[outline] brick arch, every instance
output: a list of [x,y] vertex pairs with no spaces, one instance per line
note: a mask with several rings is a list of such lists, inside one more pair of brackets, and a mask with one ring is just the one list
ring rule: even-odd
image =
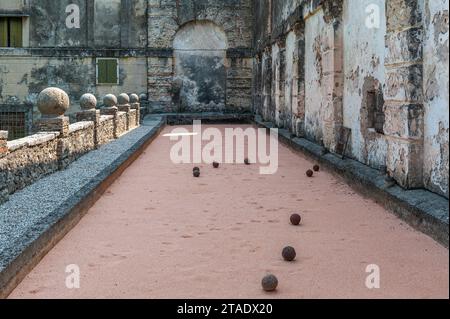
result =
[[227,35],[221,27],[212,21],[208,20],[193,20],[181,25],[174,37],[173,44],[173,50],[226,50],[229,48]]

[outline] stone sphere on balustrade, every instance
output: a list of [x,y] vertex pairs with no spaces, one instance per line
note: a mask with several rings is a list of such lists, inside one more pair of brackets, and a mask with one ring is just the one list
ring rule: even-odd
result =
[[124,93],[123,93],[118,96],[118,104],[121,105],[125,105],[130,103],[130,98],[128,94]]
[[83,95],[82,95],[80,99],[80,106],[82,110],[91,110],[96,108],[97,104],[97,100],[95,96],[92,94],[88,93]]
[[136,94],[131,94],[130,97],[130,103],[139,103],[139,99],[140,100],[138,95]]
[[62,116],[69,109],[70,103],[68,94],[64,91],[58,88],[52,87],[44,89],[38,96],[37,101],[37,106],[39,110],[43,116],[51,117],[55,117]]
[[103,101],[104,106],[107,107],[113,107],[117,106],[118,100],[116,96],[112,94],[107,94],[109,95],[104,96]]
[[147,98],[148,100],[147,94],[142,94],[139,96],[139,100],[142,101],[147,101]]

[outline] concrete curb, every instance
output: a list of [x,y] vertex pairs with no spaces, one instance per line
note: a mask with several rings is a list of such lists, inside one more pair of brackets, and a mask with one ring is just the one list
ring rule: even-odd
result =
[[205,124],[225,124],[238,123],[240,124],[245,123],[249,124],[253,122],[254,115],[250,113],[234,113],[212,112],[205,112],[203,113],[165,113],[152,115],[152,114],[147,115],[147,118],[151,118],[155,116],[162,116],[166,121],[168,125],[192,125],[194,120],[201,120]]
[[[25,277],[42,259],[82,218],[115,180],[137,159],[159,134],[166,125],[162,117],[154,117],[145,121],[143,126],[152,127],[144,136],[136,141],[117,159],[95,176],[91,180],[87,185],[80,187],[76,193],[51,212],[45,219],[40,221],[29,230],[24,237],[10,244],[8,248],[0,251],[0,288],[0,298],[6,298],[20,283]],[[15,195],[20,197],[20,192]]]
[[[444,197],[423,189],[413,190],[405,190],[398,186],[388,188],[385,186],[384,175],[379,171],[354,160],[348,159],[343,160],[339,157],[330,153],[322,156],[324,148],[303,138],[292,137],[289,130],[279,129],[279,140],[292,149],[305,155],[311,159],[316,161],[329,170],[333,174],[344,178],[349,185],[361,194],[374,200],[416,229],[426,234],[447,248],[449,247],[449,201]],[[258,126],[268,129],[276,128],[272,123],[263,121],[260,117],[255,117],[254,123]]]

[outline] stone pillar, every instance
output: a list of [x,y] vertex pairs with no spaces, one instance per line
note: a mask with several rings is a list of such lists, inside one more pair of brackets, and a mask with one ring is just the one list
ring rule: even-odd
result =
[[324,125],[324,133],[323,142],[325,147],[331,151],[335,151],[340,139],[341,132],[343,125],[343,89],[344,85],[343,56],[343,25],[342,21],[343,7],[342,1],[325,0],[323,4],[324,6],[324,15],[325,21],[333,27],[332,39],[329,39],[330,46],[329,50],[324,52],[323,57],[323,66],[324,64],[323,75],[324,80],[329,86],[328,101],[327,112],[323,119]]
[[141,118],[140,111],[140,101],[139,96],[138,96],[135,94],[131,94],[130,97],[131,108],[136,110],[136,125],[139,126],[140,124],[140,116]]
[[0,158],[5,154],[8,152],[7,142],[8,138],[8,131],[0,131]]
[[388,142],[387,167],[389,175],[395,179],[400,186],[408,189],[422,187],[423,183],[424,114],[423,105],[423,66],[422,62],[423,54],[422,45],[423,29],[421,1],[397,0],[387,0],[386,7],[387,26],[385,67],[386,71],[385,106],[386,121],[384,129]]
[[126,112],[127,114],[126,119],[127,117],[126,130],[129,131],[130,129],[130,124],[129,117],[131,108],[130,103],[130,97],[125,93],[123,93],[118,96],[118,110],[122,112]]
[[77,121],[90,121],[94,122],[94,144],[97,149],[98,146],[98,132],[100,121],[100,111],[96,109],[97,104],[97,100],[95,96],[91,94],[84,94],[80,99],[80,105],[82,112],[77,113],[76,116]]
[[42,115],[41,119],[36,122],[37,129],[42,132],[56,132],[60,133],[60,137],[66,137],[69,132],[69,126],[70,122],[68,117],[64,116],[64,114],[69,108],[70,103],[68,95],[62,90],[58,88],[47,88],[40,93],[37,100],[37,106]]
[[116,96],[112,94],[108,94],[103,98],[103,102],[104,106],[101,111],[101,114],[106,115],[112,115],[114,118],[113,123],[114,121],[114,138],[119,138],[118,129],[118,114],[117,101],[118,103]]

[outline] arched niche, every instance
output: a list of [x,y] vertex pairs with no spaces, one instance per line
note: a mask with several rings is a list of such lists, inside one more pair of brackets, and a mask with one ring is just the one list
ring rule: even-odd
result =
[[182,26],[177,33],[173,43],[175,63],[175,75],[173,93],[173,101],[176,107],[179,112],[191,112],[224,111],[226,102],[226,52],[228,48],[228,42],[224,31],[214,23],[210,21],[193,21]]

